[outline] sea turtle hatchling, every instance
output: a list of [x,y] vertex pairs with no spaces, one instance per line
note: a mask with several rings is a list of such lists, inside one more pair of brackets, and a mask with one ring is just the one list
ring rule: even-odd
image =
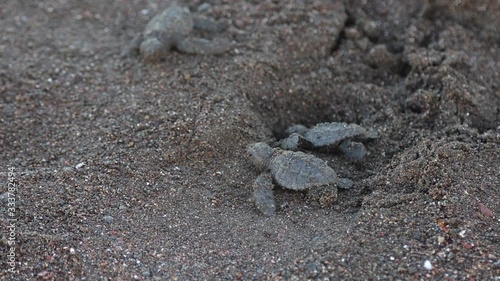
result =
[[297,190],[308,190],[308,196],[319,201],[321,206],[328,206],[337,198],[337,188],[350,189],[353,184],[352,180],[339,178],[334,170],[324,161],[314,156],[301,152],[297,152],[278,149],[274,149],[264,142],[259,142],[246,147],[252,162],[262,173],[253,183],[253,199],[257,208],[265,215],[270,216],[274,214],[276,209],[273,193],[274,184],[286,189]]
[[293,125],[287,129],[288,137],[280,141],[280,148],[294,151],[303,148],[310,148],[317,149],[324,148],[332,150],[338,149],[346,155],[346,157],[354,161],[362,160],[367,154],[366,147],[360,142],[372,140],[378,138],[378,133],[373,130],[368,130],[356,124],[350,124],[339,122],[333,122],[329,123],[321,123],[309,129],[302,125]]
[[144,57],[146,61],[156,61],[164,57],[174,47],[179,51],[190,54],[221,54],[229,50],[231,46],[229,40],[220,38],[210,40],[202,38],[197,38],[193,36],[193,30],[200,30],[215,33],[222,31],[222,26],[211,20],[191,13],[188,8],[173,4],[162,12],[151,19],[146,26],[144,32],[135,38],[131,43],[130,51],[133,53],[139,53]]

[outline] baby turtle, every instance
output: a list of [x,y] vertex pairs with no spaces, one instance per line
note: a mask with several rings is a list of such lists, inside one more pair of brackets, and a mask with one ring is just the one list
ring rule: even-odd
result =
[[301,148],[307,149],[308,148],[318,149],[322,148],[331,149],[338,149],[344,153],[348,158],[354,161],[363,160],[367,153],[365,146],[360,141],[367,141],[372,140],[378,137],[378,133],[372,130],[368,130],[356,124],[351,124],[336,122],[330,123],[321,123],[309,129],[301,125],[294,125],[287,129],[287,133],[292,133],[286,138],[280,141],[280,145],[282,149],[291,150],[295,151]]
[[139,53],[148,61],[156,61],[164,57],[174,47],[179,51],[190,54],[221,54],[229,50],[231,46],[230,42],[226,39],[219,39],[209,40],[202,38],[196,38],[192,36],[193,29],[211,32],[220,32],[223,28],[215,22],[209,19],[198,16],[191,13],[188,8],[175,5],[173,5],[151,19],[145,28],[144,32],[133,40],[131,44],[131,52]]
[[278,149],[274,149],[264,142],[260,142],[248,146],[247,150],[253,163],[262,173],[253,183],[253,199],[257,208],[265,215],[270,216],[274,214],[276,209],[273,193],[274,184],[286,189],[297,190],[304,190],[308,191],[308,196],[319,201],[321,206],[327,206],[334,202],[337,196],[337,188],[350,189],[354,183],[351,180],[339,178],[334,170],[324,161],[314,156],[300,152],[289,151]]

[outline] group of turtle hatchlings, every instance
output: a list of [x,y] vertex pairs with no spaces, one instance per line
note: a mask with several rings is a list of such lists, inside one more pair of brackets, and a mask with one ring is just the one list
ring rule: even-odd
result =
[[286,130],[289,136],[278,143],[279,147],[273,148],[269,144],[262,142],[252,144],[247,147],[247,151],[253,164],[261,173],[253,183],[253,200],[258,210],[267,216],[275,215],[276,207],[273,192],[274,185],[291,190],[306,190],[311,199],[318,200],[321,206],[327,206],[333,203],[337,196],[337,188],[348,189],[354,185],[350,179],[339,178],[334,170],[324,161],[314,156],[297,150],[315,149],[339,150],[349,159],[353,161],[361,161],[366,157],[367,153],[366,149],[362,142],[372,140],[378,137],[377,132],[366,129],[356,124],[350,124],[334,122],[319,124],[309,129],[302,125],[293,125]]
[[[288,137],[280,141],[275,149],[263,142],[256,143],[248,146],[247,150],[253,163],[261,172],[253,184],[253,198],[257,209],[267,216],[274,215],[276,208],[273,193],[274,185],[293,190],[307,190],[309,195],[323,206],[327,206],[334,202],[337,196],[337,188],[348,189],[352,187],[353,183],[350,179],[339,178],[334,170],[323,160],[298,150],[319,149],[338,150],[345,154],[347,158],[353,161],[362,161],[368,153],[362,142],[377,139],[377,133],[355,124],[350,124],[333,122],[319,124],[309,129],[302,125],[294,125],[287,129]],[[144,31],[131,42],[129,52],[138,53],[147,61],[157,61],[163,58],[173,48],[185,53],[194,54],[221,54],[228,51],[232,45],[227,39],[221,38],[207,39],[196,36],[195,30],[216,34],[224,30],[223,26],[213,20],[191,12],[188,8],[177,5],[172,5],[151,19],[146,26]]]

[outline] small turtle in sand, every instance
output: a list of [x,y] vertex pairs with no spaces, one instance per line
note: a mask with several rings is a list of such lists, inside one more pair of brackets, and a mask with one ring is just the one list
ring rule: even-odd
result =
[[192,35],[193,30],[207,31],[213,33],[217,33],[223,30],[223,27],[210,19],[195,15],[190,12],[188,8],[175,5],[173,5],[151,19],[145,28],[144,32],[134,39],[131,43],[130,51],[134,53],[139,53],[148,61],[156,61],[164,57],[174,47],[179,51],[190,54],[221,54],[229,50],[231,46],[229,40],[218,38],[212,40],[208,40],[203,38],[197,38]]
[[333,150],[338,149],[346,155],[350,159],[354,161],[362,160],[367,154],[366,147],[359,141],[368,141],[378,138],[378,133],[372,130],[368,130],[356,124],[351,124],[336,122],[330,123],[321,123],[309,129],[302,125],[294,125],[286,129],[290,136],[280,141],[280,148],[295,151],[301,148],[305,149],[310,148],[317,149],[324,148]]
[[352,180],[339,178],[334,170],[324,161],[314,156],[301,152],[297,152],[271,148],[269,145],[263,142],[259,142],[248,146],[246,151],[249,153],[252,163],[263,173],[253,182],[253,199],[257,208],[265,215],[270,216],[274,214],[276,209],[273,193],[274,184],[286,189],[297,190],[308,190],[308,196],[319,201],[321,206],[327,206],[334,202],[337,196],[337,188],[350,189],[353,184]]

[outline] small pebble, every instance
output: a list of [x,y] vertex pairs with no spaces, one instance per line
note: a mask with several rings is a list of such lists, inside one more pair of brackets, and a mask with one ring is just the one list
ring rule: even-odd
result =
[[346,28],[344,31],[346,38],[351,39],[359,39],[361,36],[360,32],[357,29],[353,28]]
[[75,165],[75,169],[80,169],[84,167],[85,165],[85,163],[84,162],[80,162],[82,163],[77,163],[79,164]]
[[411,266],[408,268],[408,272],[411,274],[417,273],[418,271],[418,269],[416,267],[412,266]]
[[438,237],[438,242],[439,244],[443,244],[445,242],[445,238],[441,236]]
[[447,258],[449,259],[447,260],[452,260],[455,256],[456,255],[452,252],[449,253]]
[[318,275],[321,271],[321,266],[322,266],[320,262],[316,261],[314,262],[312,262],[306,265],[307,274],[310,278],[314,278],[318,276]]
[[366,35],[372,39],[374,39],[378,37],[379,35],[379,25],[377,22],[373,21],[368,21],[363,27],[363,29]]
[[9,193],[7,192],[6,192],[0,195],[0,201],[3,202],[7,202],[9,197]]
[[198,5],[197,12],[200,13],[204,12],[208,10],[213,6],[209,3],[206,2],[204,3],[199,6]]
[[107,215],[103,217],[104,222],[110,224],[108,223],[112,223],[114,219],[112,216]]
[[433,267],[430,261],[428,260],[427,259],[424,263],[424,265],[423,265],[426,270],[432,270],[433,268]]
[[368,64],[374,67],[382,69],[392,69],[396,70],[399,66],[399,62],[398,57],[388,51],[386,45],[382,44],[374,46],[369,52],[367,58]]
[[284,269],[280,272],[281,277],[282,277],[286,280],[292,280],[292,272],[291,274],[290,270]]
[[62,170],[64,171],[62,172],[67,172],[72,170],[74,168],[67,166],[65,168],[64,166]]
[[370,43],[369,39],[367,38],[361,38],[355,41],[355,43],[356,47],[363,51],[367,51],[369,47]]

